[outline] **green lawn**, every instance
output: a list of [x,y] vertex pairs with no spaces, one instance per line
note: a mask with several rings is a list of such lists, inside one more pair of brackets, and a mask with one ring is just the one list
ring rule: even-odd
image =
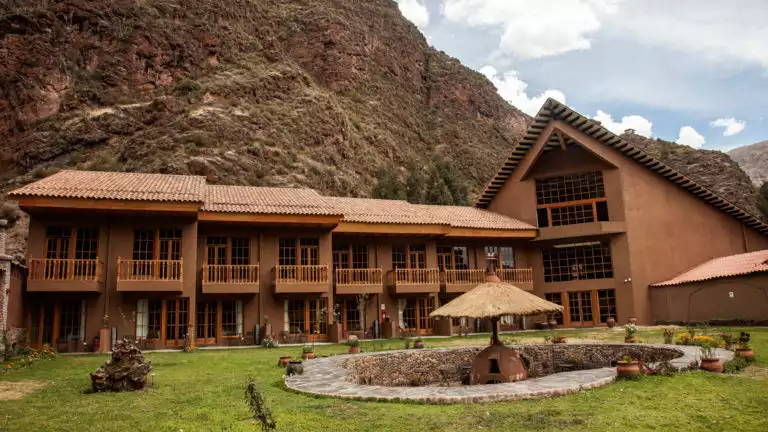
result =
[[[301,348],[200,351],[193,353],[155,353],[146,355],[154,367],[156,388],[140,392],[115,394],[85,394],[90,384],[89,374],[107,357],[103,356],[62,356],[53,361],[39,362],[27,369],[15,370],[0,379],[0,383],[31,380],[48,384],[19,400],[0,401],[0,431],[186,431],[259,430],[251,421],[243,399],[244,384],[247,376],[254,376],[264,391],[281,431],[367,431],[564,430],[589,430],[762,431],[768,430],[768,366],[768,328],[751,328],[754,346],[759,364],[736,376],[695,372],[672,377],[650,377],[631,382],[623,381],[603,388],[554,399],[470,405],[428,406],[411,404],[354,402],[292,394],[282,389],[282,369],[275,367],[278,355],[297,355]],[[561,331],[572,339],[620,340],[623,333],[607,330]],[[427,346],[483,344],[488,337],[427,340]],[[640,338],[649,342],[662,342],[661,330],[640,331]],[[315,348],[318,355],[344,352],[346,347],[336,345]],[[524,341],[542,337],[542,333],[525,333],[512,336]],[[390,341],[386,345],[400,349],[403,341]]]

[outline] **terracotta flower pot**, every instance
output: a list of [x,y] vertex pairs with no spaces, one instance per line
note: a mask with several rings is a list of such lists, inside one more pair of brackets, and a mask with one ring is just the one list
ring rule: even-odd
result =
[[414,345],[414,349],[423,349],[425,345],[423,341],[415,341],[413,347]]
[[608,318],[606,322],[607,327],[610,328],[614,328],[616,324],[616,320],[613,318]]
[[549,327],[553,329],[557,327],[557,321],[553,319],[552,319],[548,321]]
[[359,346],[355,346],[357,347],[350,346],[348,352],[350,354],[355,354],[360,353],[360,348]]
[[754,358],[754,351],[750,348],[736,348],[735,355],[735,356],[740,357],[742,357],[748,360],[753,360]]
[[634,336],[632,337],[625,337],[624,340],[625,343],[635,343],[636,341],[635,337]]
[[640,375],[640,367],[638,361],[625,362],[627,361],[618,361],[617,372],[617,376],[621,378],[634,378]]
[[567,337],[561,336],[553,339],[553,343],[556,344],[562,344],[567,343]]
[[279,365],[285,368],[292,358],[292,356],[280,356],[279,361]]
[[723,365],[720,361],[720,359],[715,357],[716,358],[702,358],[700,364],[700,369],[716,373],[722,373],[724,369]]
[[637,324],[637,318],[633,317],[632,317],[630,318],[629,319],[629,323],[632,324]]
[[308,359],[314,359],[315,357],[315,356],[314,352],[310,352],[306,353],[303,353],[303,358]]

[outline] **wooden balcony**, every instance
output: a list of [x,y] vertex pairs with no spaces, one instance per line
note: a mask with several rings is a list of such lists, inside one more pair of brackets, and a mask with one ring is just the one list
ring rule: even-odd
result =
[[440,289],[440,272],[436,267],[431,269],[398,269],[394,270],[393,286],[394,285],[396,294],[427,293],[439,293]]
[[502,281],[507,282],[527,291],[533,291],[533,276],[531,268],[522,268],[520,269],[496,269],[497,275]]
[[383,273],[382,269],[370,268],[371,269],[336,269],[335,274],[335,278],[336,294],[378,294],[383,293]]
[[96,293],[103,292],[104,284],[104,264],[98,258],[93,260],[81,259],[47,259],[31,258],[28,263],[29,267],[27,286],[28,292],[92,292]]
[[325,293],[330,291],[330,273],[328,265],[316,265],[298,266],[294,265],[284,266],[279,265],[275,267],[275,292],[278,294],[303,293]]
[[467,269],[463,270],[445,270],[445,289],[446,293],[463,293],[470,290],[479,284],[485,282],[486,278],[485,270],[477,269]]
[[183,260],[137,260],[118,258],[117,291],[124,292],[181,292],[183,289]]
[[259,265],[212,265],[204,264],[202,267],[202,294],[254,294],[259,293]]

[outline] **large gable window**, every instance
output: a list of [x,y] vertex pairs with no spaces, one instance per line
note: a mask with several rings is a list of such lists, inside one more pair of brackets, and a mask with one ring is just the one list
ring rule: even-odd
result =
[[553,177],[536,180],[537,213],[539,227],[559,226],[604,221],[608,221],[608,211],[602,172],[597,171]]

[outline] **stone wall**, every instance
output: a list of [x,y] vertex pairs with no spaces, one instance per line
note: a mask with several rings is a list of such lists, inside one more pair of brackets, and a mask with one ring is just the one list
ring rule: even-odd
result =
[[[441,367],[450,375],[450,381],[455,382],[460,380],[461,366],[470,364],[484,347],[468,347],[464,348],[397,351],[388,353],[355,356],[343,361],[341,367],[353,371],[346,379],[361,384],[392,386],[412,386],[441,383]],[[524,360],[530,378],[534,378],[571,370],[581,370],[615,366],[615,362],[628,355],[634,359],[650,363],[666,361],[681,357],[684,353],[677,348],[626,344],[557,344],[553,345],[517,345],[513,346]]]

